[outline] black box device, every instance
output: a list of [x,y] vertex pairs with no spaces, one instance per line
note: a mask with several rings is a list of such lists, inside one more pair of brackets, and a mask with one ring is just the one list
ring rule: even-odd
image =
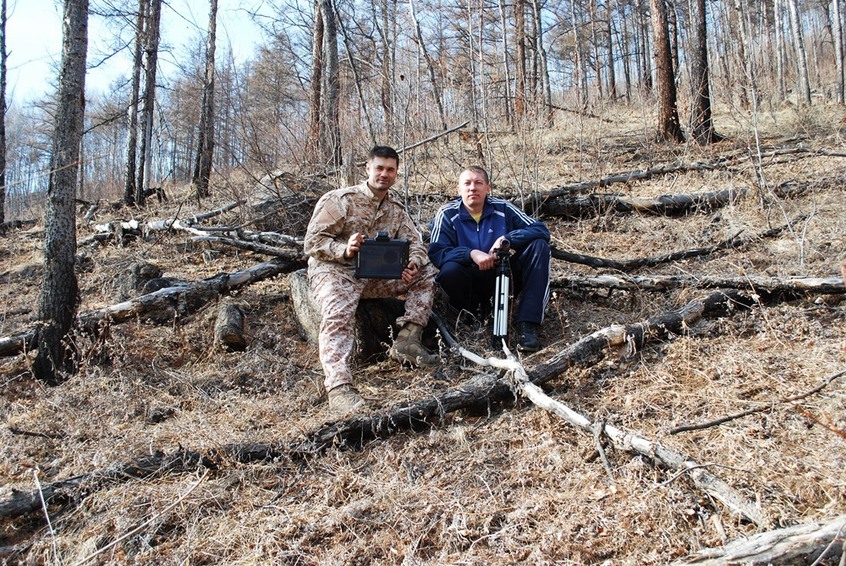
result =
[[408,240],[394,239],[389,238],[388,233],[380,231],[375,238],[366,238],[361,246],[357,255],[355,275],[358,278],[387,279],[401,279],[402,272],[408,265],[410,244]]

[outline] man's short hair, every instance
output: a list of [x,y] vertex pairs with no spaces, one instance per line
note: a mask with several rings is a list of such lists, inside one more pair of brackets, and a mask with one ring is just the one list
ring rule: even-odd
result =
[[388,158],[394,158],[399,166],[399,155],[397,151],[393,148],[388,146],[384,146],[376,145],[371,149],[368,157],[368,161],[370,161],[375,157]]
[[473,173],[482,175],[484,180],[486,184],[490,184],[490,179],[488,174],[486,170],[480,166],[474,166],[476,165],[467,167],[464,171],[468,171]]

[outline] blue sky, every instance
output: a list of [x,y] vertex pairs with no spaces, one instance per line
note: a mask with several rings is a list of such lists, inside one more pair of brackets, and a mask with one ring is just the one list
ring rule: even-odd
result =
[[[39,98],[50,90],[50,84],[56,80],[56,72],[61,56],[61,44],[62,0],[7,0],[7,37],[8,67],[7,98],[10,103],[25,103]],[[259,30],[250,20],[242,6],[261,4],[261,0],[219,0],[218,15],[218,52],[232,45],[237,60],[243,60],[252,54],[256,42],[261,39]],[[162,24],[163,40],[173,46],[175,53],[179,53],[182,46],[195,43],[199,33],[205,34],[208,23],[208,0],[169,0],[169,7],[163,7]],[[86,78],[86,89],[90,95],[105,91],[116,76],[126,72],[130,64],[128,53],[111,59],[100,68],[90,70]],[[89,18],[89,66],[99,59],[98,53],[107,51],[109,37],[112,33],[101,19],[93,17]],[[167,73],[167,58],[163,56],[162,72]]]

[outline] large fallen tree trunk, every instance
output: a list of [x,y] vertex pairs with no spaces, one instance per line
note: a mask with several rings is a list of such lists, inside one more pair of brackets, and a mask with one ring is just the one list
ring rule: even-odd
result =
[[547,201],[563,196],[583,193],[615,184],[629,183],[682,172],[720,170],[753,158],[760,161],[780,156],[801,154],[805,156],[828,154],[827,152],[816,151],[805,147],[797,147],[786,149],[779,149],[752,156],[748,154],[727,156],[708,162],[680,163],[654,167],[644,170],[619,173],[601,179],[584,181],[568,185],[563,185],[544,192],[533,195],[525,204],[525,210],[530,214],[534,214],[544,206]]
[[827,521],[802,524],[757,534],[748,538],[733,541],[723,547],[705,549],[696,553],[693,557],[672,563],[676,566],[690,565],[711,566],[722,566],[728,564],[781,565],[790,566],[798,564],[836,564],[839,556],[841,565],[844,554],[844,534],[846,534],[846,514]]
[[577,220],[601,216],[611,212],[618,214],[645,213],[668,216],[679,216],[695,213],[708,212],[727,205],[743,196],[746,192],[728,189],[723,191],[694,194],[663,195],[656,197],[640,197],[610,194],[594,194],[583,196],[566,195],[548,199],[544,202],[539,211],[543,215]]
[[813,295],[824,294],[846,294],[846,285],[841,277],[821,278],[782,278],[694,276],[627,276],[601,275],[596,277],[562,276],[553,278],[550,282],[551,287],[579,289],[592,288],[615,289],[633,291],[662,291],[680,288],[722,288],[758,291],[766,291],[772,294],[779,294],[795,296],[805,294]]
[[[76,326],[88,332],[96,332],[102,323],[116,323],[138,319],[163,322],[188,315],[222,295],[252,284],[281,274],[293,272],[306,266],[304,259],[274,259],[237,272],[220,274],[209,279],[166,287],[158,290],[102,309],[80,313]],[[19,354],[31,348],[38,333],[37,328],[21,332],[8,337],[0,338],[0,356],[10,356]]]
[[803,215],[786,224],[766,231],[754,236],[742,237],[738,234],[711,246],[678,251],[654,257],[629,260],[614,260],[563,251],[554,246],[551,247],[552,258],[590,266],[596,268],[604,268],[627,272],[638,269],[711,254],[717,251],[730,248],[738,248],[757,240],[776,236],[804,218]]

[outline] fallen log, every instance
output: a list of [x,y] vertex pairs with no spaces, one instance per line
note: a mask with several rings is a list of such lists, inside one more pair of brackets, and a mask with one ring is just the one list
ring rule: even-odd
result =
[[593,277],[571,276],[561,276],[553,278],[550,282],[551,287],[578,289],[590,288],[635,291],[663,291],[680,288],[690,288],[705,289],[724,288],[756,291],[765,291],[772,294],[780,294],[796,296],[803,295],[836,294],[846,293],[846,285],[841,277],[823,278],[788,278],[693,276],[676,275],[666,276],[630,276],[601,275]]
[[751,242],[776,236],[796,223],[804,219],[803,215],[782,226],[771,229],[756,235],[742,238],[738,234],[711,246],[678,251],[654,257],[629,260],[614,260],[563,251],[555,246],[551,246],[552,257],[561,260],[590,266],[596,268],[606,268],[626,272],[641,268],[708,255],[720,250],[731,248],[739,248]]
[[214,329],[214,343],[217,348],[225,350],[242,351],[248,346],[248,338],[246,332],[246,317],[244,311],[237,305],[229,301],[223,301],[219,307]]
[[566,195],[548,199],[542,204],[537,212],[546,216],[580,220],[604,215],[611,212],[619,214],[646,213],[673,217],[696,213],[709,212],[729,204],[745,195],[745,191],[728,190],[695,194],[662,195],[657,197],[639,197],[610,194],[592,194],[585,196]]
[[81,314],[78,318],[81,327],[93,330],[102,322],[119,322],[139,318],[155,321],[172,320],[194,312],[201,307],[222,294],[231,292],[254,283],[285,273],[289,273],[304,266],[304,260],[292,260],[274,259],[234,273],[224,273],[204,280],[167,287],[102,309]]
[[789,566],[797,564],[836,564],[839,556],[841,565],[846,551],[844,547],[844,533],[846,533],[846,514],[830,520],[802,524],[757,534],[748,538],[733,541],[723,547],[704,549],[681,561],[673,562],[674,566],[694,565],[707,566],[722,566],[727,564],[782,565]]
[[[274,259],[234,273],[224,273],[205,280],[181,283],[163,288],[120,303],[97,310],[80,313],[77,318],[77,327],[87,332],[96,333],[104,323],[118,323],[138,319],[159,323],[171,321],[175,318],[180,318],[192,313],[220,296],[274,276],[295,271],[304,267],[305,261],[300,259],[294,260]],[[7,337],[0,338],[0,356],[8,356],[17,355],[32,348],[38,332],[37,328],[20,332]]]
[[725,168],[729,165],[735,165],[754,158],[758,160],[771,159],[779,156],[801,154],[810,156],[827,153],[821,151],[817,151],[804,147],[780,149],[758,154],[753,156],[747,154],[742,156],[734,155],[719,158],[708,162],[678,163],[654,167],[639,171],[632,171],[611,175],[601,179],[585,181],[567,185],[563,185],[544,192],[532,195],[526,202],[525,209],[527,213],[534,214],[543,207],[548,200],[567,195],[577,194],[621,183],[629,183],[682,172],[719,170]]

